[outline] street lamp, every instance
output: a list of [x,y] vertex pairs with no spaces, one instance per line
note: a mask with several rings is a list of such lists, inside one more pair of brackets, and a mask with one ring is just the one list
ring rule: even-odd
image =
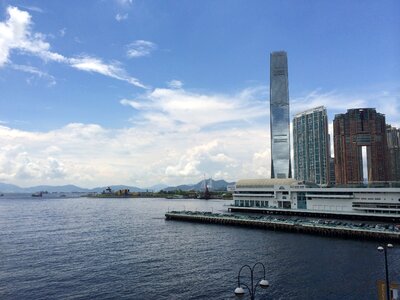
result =
[[[248,264],[242,266],[239,271],[238,276],[238,287],[234,290],[235,295],[239,298],[243,297],[245,293],[245,291],[242,287],[242,285],[249,290],[251,300],[255,300],[255,296],[256,288],[259,286],[264,289],[268,287],[269,287],[269,283],[265,278],[265,266],[261,262],[257,262],[257,263],[252,266],[254,267],[250,267]],[[247,268],[250,270],[251,278],[251,285],[249,286],[246,284],[240,282],[241,271],[245,268]],[[263,270],[263,279],[259,280],[254,286],[254,273],[255,267],[258,265],[262,266]]]
[[387,300],[390,300],[390,293],[389,280],[389,276],[387,258],[387,249],[393,248],[393,245],[389,243],[389,244],[381,246],[378,246],[377,249],[380,252],[384,251],[385,264],[386,282],[386,288]]

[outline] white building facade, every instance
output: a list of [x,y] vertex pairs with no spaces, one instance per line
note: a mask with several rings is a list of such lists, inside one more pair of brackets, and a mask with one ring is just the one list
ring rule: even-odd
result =
[[233,197],[234,203],[231,207],[238,207],[260,209],[286,209],[316,212],[351,213],[380,214],[400,216],[400,187],[385,187],[373,188],[369,187],[349,188],[331,188],[321,187],[312,183],[307,183],[293,179],[246,179],[237,181]]

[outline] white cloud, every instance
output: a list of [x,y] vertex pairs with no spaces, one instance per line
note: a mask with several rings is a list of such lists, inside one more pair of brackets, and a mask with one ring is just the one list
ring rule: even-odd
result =
[[131,5],[133,4],[133,0],[116,0],[119,5],[124,6],[126,7]]
[[137,79],[128,75],[125,70],[120,67],[118,63],[112,63],[106,64],[100,59],[87,56],[83,56],[85,57],[73,58],[68,59],[69,64],[73,67],[80,70],[97,73],[110,77],[120,80],[126,81],[127,82],[138,87],[145,88],[147,87],[144,85]]
[[150,123],[157,121],[163,122],[166,126],[174,128],[179,124],[179,129],[184,129],[191,128],[199,130],[204,129],[205,127],[223,123],[231,122],[243,124],[250,124],[258,118],[267,116],[268,107],[265,96],[265,88],[260,87],[243,91],[235,95],[202,94],[191,92],[181,89],[164,89],[158,88],[141,96],[136,99],[130,100],[125,99],[121,100],[121,104],[125,105],[129,105],[138,110],[142,111],[141,117],[146,121]]
[[[260,151],[265,145],[265,141],[260,141],[259,136],[260,131],[254,130],[231,130],[227,132],[199,133],[162,132],[162,128],[150,128],[143,126],[136,128],[109,130],[95,124],[70,124],[62,128],[47,132],[28,132],[0,126],[0,181],[10,182],[24,186],[40,184],[58,184],[73,183],[78,185],[92,187],[100,185],[123,183],[140,185],[144,187],[159,182],[165,182],[169,184],[178,184],[184,182],[195,182],[200,181],[204,173],[217,178],[223,172],[230,174],[228,179],[232,180],[242,173],[241,169],[247,157],[251,159],[253,151]],[[242,142],[246,143],[249,147],[239,147]]]
[[[249,126],[229,126],[206,131],[208,125],[227,120],[236,120],[245,117],[250,120],[258,117],[261,106],[258,100],[250,103],[240,97],[241,93],[234,95],[207,95],[171,89],[181,94],[162,92],[148,92],[143,95],[148,101],[134,104],[129,100],[121,100],[121,103],[137,107],[142,120],[129,128],[119,129],[108,129],[96,124],[87,124],[73,123],[49,132],[32,132],[19,130],[0,125],[0,180],[25,186],[39,184],[64,184],[69,183],[91,187],[109,184],[130,184],[145,187],[157,183],[175,184],[197,182],[202,179],[205,172],[207,176],[232,180],[245,176],[256,177],[258,173],[253,172],[253,154],[264,151],[267,144],[267,126],[262,123]],[[201,106],[203,100],[207,108],[217,110],[211,117],[205,116],[205,122],[199,117],[193,126],[190,121],[193,116],[204,110]],[[180,112],[176,115],[172,113],[176,109],[185,110],[188,116],[184,117]],[[184,103],[185,97],[189,97],[189,106]],[[225,115],[220,119],[217,114],[221,114],[226,109]],[[178,103],[172,101],[178,96]],[[255,109],[249,109],[253,104]]]
[[60,37],[64,37],[66,35],[67,29],[65,28],[63,28],[59,30],[59,35]]
[[31,11],[40,13],[44,13],[44,10],[39,7],[33,6],[18,5],[21,7]]
[[146,88],[139,80],[131,76],[117,63],[105,63],[100,59],[88,56],[69,58],[50,50],[50,44],[45,41],[45,36],[40,33],[31,32],[32,23],[30,14],[26,11],[22,11],[15,7],[10,6],[7,8],[8,18],[5,22],[0,22],[0,68],[10,62],[9,58],[12,51],[38,56],[45,61],[52,61],[69,65],[77,69],[85,71],[98,73],[106,76],[125,81],[133,85],[142,88]]
[[146,56],[150,55],[151,52],[157,48],[156,44],[152,42],[143,40],[136,40],[127,46],[128,50],[127,51],[127,56],[131,58]]
[[[18,130],[4,125],[0,127],[0,180],[25,186],[39,184],[63,184],[70,183],[90,187],[112,184],[126,184],[144,187],[159,183],[165,183],[171,185],[199,182],[204,175],[232,181],[242,178],[261,178],[270,176],[270,145],[267,90],[264,86],[244,90],[231,95],[191,92],[185,90],[163,89],[146,92],[135,100],[121,99],[122,104],[135,107],[134,113],[140,116],[131,127],[118,129],[108,129],[96,124],[71,123],[61,128],[46,132],[33,132]],[[361,99],[366,106],[374,106],[388,117],[389,122],[398,120],[399,99],[398,89],[389,89],[381,92],[372,92],[368,94],[354,93],[329,93],[333,101],[337,97],[347,99],[348,103],[353,103],[354,99]],[[346,106],[341,107],[336,103],[331,107],[336,107],[334,111],[345,112]],[[234,122],[225,126],[227,120]],[[327,103],[328,112],[331,106]],[[314,104],[320,104],[315,99]],[[203,102],[206,109],[201,106]]]
[[56,84],[56,81],[54,77],[53,76],[34,67],[33,66],[23,65],[10,64],[10,67],[16,70],[17,70],[31,74],[44,79],[48,81],[48,85],[51,86]]
[[128,15],[127,13],[123,14],[117,13],[119,14],[116,14],[115,18],[118,22],[128,19]]
[[121,101],[120,99],[120,103],[123,105],[129,106],[133,107],[133,108],[138,110],[144,108],[144,105],[138,102],[131,100],[126,99],[122,99]]
[[179,80],[172,80],[168,82],[167,83],[168,87],[174,89],[181,89],[183,86],[183,82]]
[[333,112],[341,111],[345,112],[346,109],[350,107],[364,107],[367,105],[367,101],[362,97],[355,95],[341,94],[335,91],[326,92],[322,92],[319,90],[315,90],[304,96],[291,99],[290,105],[291,113],[294,115],[300,112],[319,106],[323,106],[327,107],[331,111],[335,111]]

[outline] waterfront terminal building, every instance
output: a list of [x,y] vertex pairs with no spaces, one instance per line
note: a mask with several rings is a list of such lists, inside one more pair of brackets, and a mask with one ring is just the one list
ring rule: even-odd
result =
[[319,215],[341,217],[362,216],[369,217],[376,216],[400,219],[400,187],[321,187],[314,183],[310,183],[289,178],[287,179],[245,179],[237,181],[233,194],[234,203],[229,207],[229,211],[268,213],[294,214],[301,215]]

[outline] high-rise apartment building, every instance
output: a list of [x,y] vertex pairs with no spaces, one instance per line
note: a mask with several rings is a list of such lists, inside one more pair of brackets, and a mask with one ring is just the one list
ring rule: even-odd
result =
[[370,182],[383,182],[388,180],[387,142],[385,118],[383,114],[377,113],[375,109],[371,108],[361,108],[359,109],[350,109],[344,114],[336,114],[334,121],[334,141],[335,163],[335,174],[336,184],[358,184],[363,183],[366,178]]
[[293,137],[294,159],[294,177],[298,180],[313,182],[322,185],[328,185],[330,176],[329,170],[330,166],[329,160],[330,160],[329,138],[328,131],[328,120],[326,108],[322,106],[305,111],[298,114],[293,118]]
[[270,56],[270,119],[271,141],[271,178],[291,178],[290,138],[289,115],[289,101],[288,78],[288,69],[287,54],[283,51],[272,52]]
[[387,137],[388,152],[389,170],[389,180],[392,181],[400,181],[400,129],[387,125],[386,129]]

